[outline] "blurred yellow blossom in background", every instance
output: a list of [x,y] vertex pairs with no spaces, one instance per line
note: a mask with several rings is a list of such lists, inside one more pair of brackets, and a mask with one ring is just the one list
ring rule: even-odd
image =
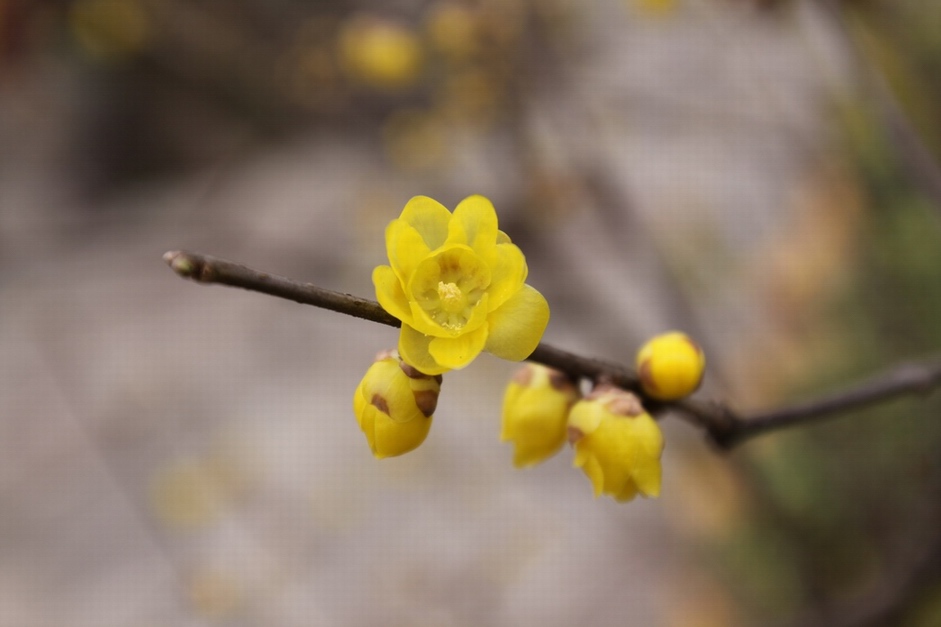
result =
[[218,478],[211,464],[199,459],[187,459],[172,464],[160,470],[154,477],[151,487],[151,504],[159,520],[169,527],[180,528],[195,528],[214,523],[220,518],[231,499],[231,495],[223,483]]
[[397,22],[372,16],[360,15],[352,18],[342,27],[339,36],[339,54],[342,65],[352,78],[371,87],[387,90],[399,90],[413,85],[419,77],[423,62],[423,53],[420,41],[416,34],[406,26]]
[[119,61],[132,56],[146,46],[150,33],[149,18],[144,8],[138,0],[79,0],[70,7],[69,24],[73,36],[80,47],[86,54],[97,59],[107,61]]
[[643,16],[658,17],[665,17],[671,15],[677,11],[681,0],[627,0],[625,2],[629,9]]
[[383,145],[388,160],[398,169],[406,172],[442,169],[449,165],[446,125],[439,115],[432,111],[415,108],[403,108],[392,113],[386,120],[382,128]]
[[480,29],[476,12],[466,5],[450,1],[436,3],[431,7],[427,16],[425,25],[428,37],[433,47],[451,61],[463,61],[473,56],[479,49]]

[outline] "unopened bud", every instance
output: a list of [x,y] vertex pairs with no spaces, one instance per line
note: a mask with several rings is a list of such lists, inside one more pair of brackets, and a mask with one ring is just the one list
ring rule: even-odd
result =
[[603,493],[608,494],[618,501],[631,501],[638,493],[646,497],[657,497],[660,491],[661,477],[660,459],[663,448],[663,438],[658,425],[643,409],[638,398],[632,393],[610,386],[601,386],[571,408],[568,421],[569,438],[575,450],[574,466],[581,467],[592,482],[596,497]]
[[563,373],[538,364],[529,363],[517,372],[506,388],[503,405],[501,440],[512,441],[515,447],[514,465],[518,467],[530,466],[543,461],[557,452],[564,443],[566,436],[566,424],[568,412],[571,406],[580,396],[575,383]]
[[693,393],[701,384],[705,367],[705,357],[700,347],[684,333],[675,331],[653,337],[641,347],[637,355],[636,364],[643,389],[650,397],[660,400],[669,401],[681,399]]
[[423,442],[430,429],[440,390],[441,376],[425,375],[403,361],[391,351],[378,354],[377,359],[368,370],[354,393],[354,412],[374,455],[378,458],[397,456],[413,450]]

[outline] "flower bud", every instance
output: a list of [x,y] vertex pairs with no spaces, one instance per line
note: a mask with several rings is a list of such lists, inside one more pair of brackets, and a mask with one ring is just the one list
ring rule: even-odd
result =
[[675,331],[653,337],[641,347],[637,355],[636,364],[644,391],[652,398],[667,401],[677,400],[692,394],[701,383],[705,367],[705,357],[700,347],[684,333]]
[[515,448],[513,464],[517,467],[525,467],[540,463],[554,454],[561,448],[566,438],[566,424],[568,412],[571,406],[580,396],[575,383],[563,373],[538,364],[529,363],[517,372],[507,386],[503,403],[501,440],[514,442]]
[[401,455],[418,447],[425,439],[430,428],[440,389],[441,377],[425,375],[403,361],[392,351],[379,354],[355,391],[353,406],[358,421],[376,458],[383,458]]
[[585,398],[572,407],[568,421],[569,438],[575,450],[574,467],[581,467],[593,484],[596,497],[602,493],[608,494],[618,501],[631,501],[638,493],[646,497],[657,497],[660,491],[661,477],[660,457],[664,446],[661,432],[657,424],[643,408],[637,396],[631,393],[609,385],[599,385]]

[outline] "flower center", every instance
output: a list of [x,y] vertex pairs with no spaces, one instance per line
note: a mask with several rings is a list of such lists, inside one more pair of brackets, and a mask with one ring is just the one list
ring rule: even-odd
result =
[[437,291],[440,301],[441,307],[445,312],[453,314],[460,312],[465,308],[467,300],[461,290],[456,283],[452,282],[446,283],[440,280],[437,287]]
[[465,247],[452,247],[424,259],[415,270],[408,289],[409,295],[427,314],[434,323],[454,334],[461,333],[470,321],[490,282],[490,270],[473,251]]

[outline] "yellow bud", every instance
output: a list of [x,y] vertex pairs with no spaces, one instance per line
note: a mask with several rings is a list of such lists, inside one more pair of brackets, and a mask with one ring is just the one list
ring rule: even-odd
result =
[[401,455],[418,447],[425,439],[430,428],[440,389],[441,377],[425,375],[403,361],[391,352],[379,353],[355,391],[353,405],[355,414],[375,457],[379,459]]
[[652,398],[666,401],[677,400],[693,393],[701,383],[705,367],[705,358],[701,348],[691,339],[682,332],[673,331],[653,337],[641,347],[637,355],[636,364],[644,391]]
[[599,385],[585,398],[572,407],[568,421],[569,438],[575,450],[574,467],[581,467],[592,482],[596,497],[604,492],[619,501],[631,501],[638,493],[646,497],[657,497],[660,491],[661,477],[660,459],[664,444],[661,432],[656,422],[646,413],[637,397],[632,393],[607,385]]
[[525,467],[540,463],[554,454],[560,449],[566,438],[566,424],[568,412],[571,406],[580,396],[575,383],[563,373],[538,364],[530,363],[519,370],[507,386],[503,403],[501,440],[512,441],[515,446],[514,463],[515,467]]

